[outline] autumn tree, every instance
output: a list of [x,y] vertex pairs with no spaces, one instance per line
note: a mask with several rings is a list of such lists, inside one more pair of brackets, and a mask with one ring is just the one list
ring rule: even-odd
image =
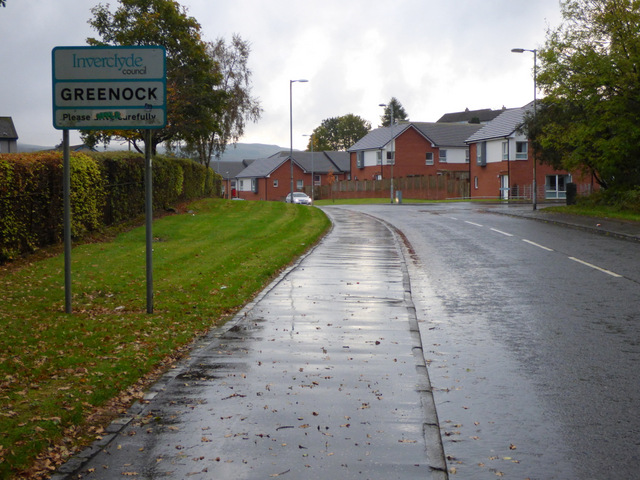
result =
[[[158,144],[177,138],[216,128],[214,114],[220,111],[225,92],[217,88],[221,79],[201,37],[201,26],[195,19],[187,15],[186,9],[173,0],[119,0],[119,6],[112,14],[109,4],[99,4],[91,9],[93,16],[88,23],[99,33],[99,38],[88,38],[87,43],[92,46],[159,45],[165,47],[167,55],[167,127],[154,131],[152,148],[154,153]],[[138,151],[142,151],[144,136],[142,130],[119,130],[115,131],[86,132],[81,136],[87,144],[107,143],[113,138],[130,141]]]
[[330,118],[323,120],[320,126],[314,129],[308,145],[307,150],[311,150],[311,143],[313,140],[313,146],[315,151],[346,151],[354,144],[368,133],[371,129],[371,123],[356,115],[352,114],[348,114],[343,116]]
[[252,73],[248,66],[248,60],[250,52],[250,45],[235,33],[228,45],[222,37],[211,43],[207,44],[207,53],[215,66],[216,72],[221,77],[221,83],[216,88],[224,93],[222,108],[215,111],[213,116],[215,127],[207,131],[195,131],[181,137],[186,143],[185,149],[195,153],[200,162],[208,167],[213,156],[220,158],[229,144],[235,144],[242,136],[247,121],[256,121],[260,118],[262,111],[259,100],[251,96],[251,79]]
[[383,115],[381,117],[382,126],[386,127],[390,126],[391,114],[393,114],[394,123],[401,121],[408,120],[408,115],[401,103],[393,96],[391,99],[385,106]]
[[552,165],[572,171],[581,170],[592,175],[602,187],[617,190],[628,190],[640,184],[640,67],[640,0],[565,0],[560,3],[563,20],[560,26],[548,32],[545,47],[538,52],[541,61],[537,83],[546,95],[540,103],[536,117],[531,116],[527,123],[529,134],[543,161]]

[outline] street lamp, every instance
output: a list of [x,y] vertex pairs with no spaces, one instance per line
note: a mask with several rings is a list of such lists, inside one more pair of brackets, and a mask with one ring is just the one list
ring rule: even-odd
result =
[[311,143],[311,191],[312,195],[311,196],[312,202],[315,200],[314,195],[314,134],[303,134],[303,136],[307,136],[310,137]]
[[297,80],[290,80],[290,193],[291,197],[290,198],[292,204],[293,202],[294,185],[293,172],[293,144],[292,121],[292,86],[294,82],[304,83],[309,81],[305,79],[299,79]]
[[[390,203],[394,203],[393,195],[394,187],[394,180],[393,169],[395,162],[395,157],[392,152],[391,174],[390,189]],[[394,122],[393,113],[393,106],[389,104],[390,116],[390,122],[391,136],[389,146],[390,150],[392,148],[393,136],[393,126]],[[387,107],[387,104],[382,103],[378,105],[381,107]],[[381,168],[382,171],[382,165]]]
[[[510,51],[513,53],[533,52],[534,68],[534,124],[537,119],[537,49],[532,49],[514,48]],[[536,165],[537,161],[535,151],[534,149],[533,168],[533,180],[532,184],[533,188],[532,197],[532,202],[533,210],[537,210],[537,193],[536,170]]]

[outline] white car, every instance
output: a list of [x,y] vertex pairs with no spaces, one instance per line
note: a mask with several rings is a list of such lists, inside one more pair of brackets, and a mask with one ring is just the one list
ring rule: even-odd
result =
[[304,193],[302,192],[294,192],[293,195],[293,203],[291,200],[291,193],[289,193],[286,197],[285,202],[288,203],[303,204],[308,205],[312,205],[312,201],[310,197]]

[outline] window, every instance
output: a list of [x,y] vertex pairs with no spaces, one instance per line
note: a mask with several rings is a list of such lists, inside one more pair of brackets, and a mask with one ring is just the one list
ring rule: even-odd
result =
[[439,153],[439,159],[440,163],[447,163],[447,150],[443,150],[441,149]]
[[487,161],[486,159],[487,155],[486,150],[486,141],[484,142],[480,142],[476,144],[476,157],[477,165],[480,166],[486,166]]
[[244,180],[240,180],[239,183],[239,187],[240,191],[243,191],[244,189]]
[[387,161],[387,165],[394,165],[395,163],[395,152],[393,151],[387,151],[386,153]]
[[319,175],[314,175],[314,185],[316,185],[317,186],[321,184],[321,176]]
[[468,147],[465,151],[465,163],[469,163],[470,161],[470,154],[469,149]]
[[254,178],[252,179],[251,180],[251,191],[254,193],[258,193],[258,179]]
[[434,165],[434,163],[433,152],[427,152],[426,155],[426,160],[425,164],[428,165]]
[[276,188],[278,187],[278,181],[276,178],[273,182],[273,187]]
[[357,160],[356,167],[359,168],[364,168],[364,151],[358,151],[357,153],[356,151]]
[[382,151],[378,151],[377,154],[377,165],[382,165]]
[[528,159],[528,142],[516,142],[516,159],[518,160],[522,159],[524,160]]
[[297,190],[303,190],[304,184],[303,180],[297,180],[296,182],[296,186]]
[[478,189],[478,176],[475,176],[474,179],[474,188],[477,189]]
[[509,148],[508,141],[504,141],[503,143],[502,141],[502,160],[509,160]]

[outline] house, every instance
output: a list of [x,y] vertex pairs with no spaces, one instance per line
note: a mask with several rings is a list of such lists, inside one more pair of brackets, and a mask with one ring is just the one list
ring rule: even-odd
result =
[[350,148],[351,175],[354,180],[379,180],[387,178],[432,175],[454,172],[467,175],[469,170],[469,150],[465,140],[482,128],[480,124],[457,123],[409,122],[395,124],[390,127],[377,128],[369,133]]
[[[472,160],[470,167],[471,189],[471,198],[483,197],[507,199],[512,198],[532,198],[532,186],[534,154],[526,134],[520,131],[526,114],[533,111],[534,106],[533,102],[523,107],[506,110],[467,139]],[[566,199],[566,184],[580,180],[579,191],[589,191],[590,183],[563,170],[556,170],[551,166],[538,163],[536,167],[536,199]]]
[[[266,158],[256,160],[236,176],[237,194],[239,198],[250,200],[282,201],[291,190],[291,175],[292,165],[290,152],[283,151]],[[332,175],[334,179],[341,180],[347,178],[349,173],[349,154],[345,152],[332,152],[328,151],[316,152],[303,152],[295,151],[293,155],[293,190],[298,191],[306,191],[311,194],[312,176],[315,187],[319,187],[329,182]]]
[[222,177],[222,195],[226,198],[232,198],[237,196],[237,191],[236,178],[238,174],[255,161],[246,159],[239,161],[213,161],[211,164],[211,168]]
[[503,106],[501,110],[484,109],[476,110],[470,110],[467,108],[462,112],[456,112],[444,114],[437,122],[440,123],[475,123],[486,124],[494,119],[507,108]]
[[18,135],[11,117],[0,117],[0,153],[17,153],[17,145]]

